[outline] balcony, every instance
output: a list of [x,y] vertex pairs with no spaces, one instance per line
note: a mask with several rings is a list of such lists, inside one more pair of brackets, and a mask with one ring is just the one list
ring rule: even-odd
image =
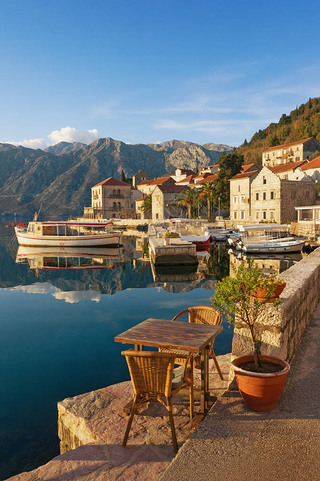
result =
[[109,194],[109,196],[107,197],[117,199],[122,199],[124,198],[124,194]]

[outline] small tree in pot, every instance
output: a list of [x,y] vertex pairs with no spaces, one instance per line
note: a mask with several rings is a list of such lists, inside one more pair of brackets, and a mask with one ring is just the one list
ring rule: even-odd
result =
[[[247,265],[243,261],[238,268],[233,268],[234,275],[225,278],[217,284],[215,294],[211,299],[213,307],[225,313],[228,321],[240,327],[246,326],[250,331],[253,353],[234,360],[232,363],[234,368],[239,389],[244,399],[250,408],[256,410],[270,410],[274,408],[283,389],[289,367],[288,363],[276,358],[261,355],[260,348],[261,343],[257,320],[259,316],[265,309],[267,304],[271,302],[275,305],[279,305],[281,301],[276,292],[280,290],[278,286],[286,287],[283,280],[275,278],[263,278],[260,270],[251,259]],[[268,400],[265,406],[262,397],[266,389],[261,387],[261,379],[266,379],[269,384],[276,384],[270,379],[275,379],[277,384],[283,381],[283,385],[276,401]],[[245,377],[249,377],[251,386],[254,377],[259,379],[260,393],[254,393],[246,394],[242,385]],[[258,398],[259,406],[253,407]]]

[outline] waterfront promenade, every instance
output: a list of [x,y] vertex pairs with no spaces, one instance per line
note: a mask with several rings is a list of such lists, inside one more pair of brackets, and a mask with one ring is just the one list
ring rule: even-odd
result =
[[[214,481],[224,479],[230,481],[315,481],[319,479],[320,465],[320,307],[319,304],[293,361],[285,390],[277,408],[269,413],[255,413],[247,409],[236,391],[226,391],[183,445],[170,464],[167,460],[173,458],[173,450],[170,444],[170,432],[162,448],[167,459],[155,458],[155,453],[159,456],[161,452],[158,445],[130,446],[125,448],[114,446],[114,460],[110,459],[106,447],[98,443],[80,447],[56,458],[47,464],[29,473],[23,473],[9,479],[13,481],[116,481],[151,480],[174,481],[205,480]],[[118,463],[115,469],[110,469],[113,461]],[[164,431],[160,431],[158,436],[163,436]]]

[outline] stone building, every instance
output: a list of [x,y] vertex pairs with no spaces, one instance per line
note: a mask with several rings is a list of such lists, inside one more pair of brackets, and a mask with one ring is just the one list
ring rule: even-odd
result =
[[137,185],[137,188],[142,194],[147,195],[152,194],[156,186],[161,185],[175,185],[175,180],[170,176],[165,176],[163,177],[162,177],[150,180],[146,180],[141,182]]
[[180,169],[176,169],[175,173],[176,174],[171,177],[177,182],[179,182],[191,176],[191,177],[195,177],[197,174],[193,171],[189,169],[184,169],[178,168]]
[[178,198],[181,192],[188,188],[185,186],[181,186],[173,184],[163,184],[156,186],[152,194],[152,220],[155,222],[163,221],[167,218],[172,217],[176,217],[180,214],[181,208],[177,204]]
[[149,178],[148,174],[147,174],[141,170],[139,170],[138,173],[132,176],[132,186],[135,188],[137,188],[137,185],[142,182],[148,180],[149,180]]
[[97,219],[101,218],[105,219],[112,218],[126,218],[131,216],[135,208],[132,204],[132,186],[114,178],[110,177],[91,188],[91,207],[84,207],[84,217]]
[[270,167],[270,169],[273,173],[277,174],[279,178],[289,180],[300,180],[306,176],[306,174],[301,170],[304,165],[308,163],[307,159],[302,161],[292,162],[286,164],[282,164],[274,166],[275,167]]
[[272,167],[274,166],[291,162],[296,162],[307,159],[316,151],[319,150],[320,152],[320,145],[318,141],[313,137],[308,138],[298,141],[271,147],[262,153],[262,166]]
[[237,221],[244,222],[251,222],[251,184],[258,174],[258,167],[251,163],[249,166],[243,166],[242,172],[233,176],[230,180],[230,219],[237,225]]
[[297,217],[295,207],[309,205],[315,203],[317,196],[317,191],[315,183],[308,177],[303,177],[302,180],[290,180],[281,178],[275,173],[267,167],[263,167],[262,169],[254,179],[251,184],[251,223],[268,222],[284,223],[294,221]]

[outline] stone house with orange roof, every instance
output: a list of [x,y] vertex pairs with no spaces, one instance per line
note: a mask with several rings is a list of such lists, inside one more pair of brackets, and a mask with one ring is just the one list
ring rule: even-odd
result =
[[255,179],[259,172],[258,167],[253,164],[243,165],[241,172],[230,179],[230,218],[236,226],[239,223],[247,223],[251,222],[251,185],[253,180]]
[[140,194],[137,190],[132,188],[129,184],[123,182],[112,177],[109,177],[91,188],[91,207],[84,207],[84,217],[93,219],[124,218],[131,217],[135,210],[135,206],[132,198]]
[[168,185],[175,185],[175,180],[171,177],[173,176],[166,176],[158,178],[144,181],[140,182],[137,186],[137,188],[142,194],[147,195],[152,194],[152,193],[156,186],[165,184]]
[[308,159],[312,154],[318,150],[320,151],[320,144],[314,137],[311,137],[294,142],[287,143],[280,145],[274,146],[269,148],[262,153],[262,166],[272,167],[277,165],[284,164],[291,162],[296,162]]
[[310,205],[315,203],[317,198],[317,191],[315,182],[309,177],[303,174],[300,179],[294,179],[294,176],[299,177],[298,172],[294,168],[291,173],[287,169],[287,177],[284,177],[284,172],[277,172],[277,167],[271,168],[263,167],[260,172],[256,175],[251,184],[250,202],[251,208],[251,223],[268,222],[284,223],[294,221],[297,217],[295,207]]
[[177,205],[179,194],[189,187],[173,184],[166,183],[168,184],[157,185],[154,190],[152,194],[152,218],[153,222],[161,222],[170,217],[178,217],[182,208]]

